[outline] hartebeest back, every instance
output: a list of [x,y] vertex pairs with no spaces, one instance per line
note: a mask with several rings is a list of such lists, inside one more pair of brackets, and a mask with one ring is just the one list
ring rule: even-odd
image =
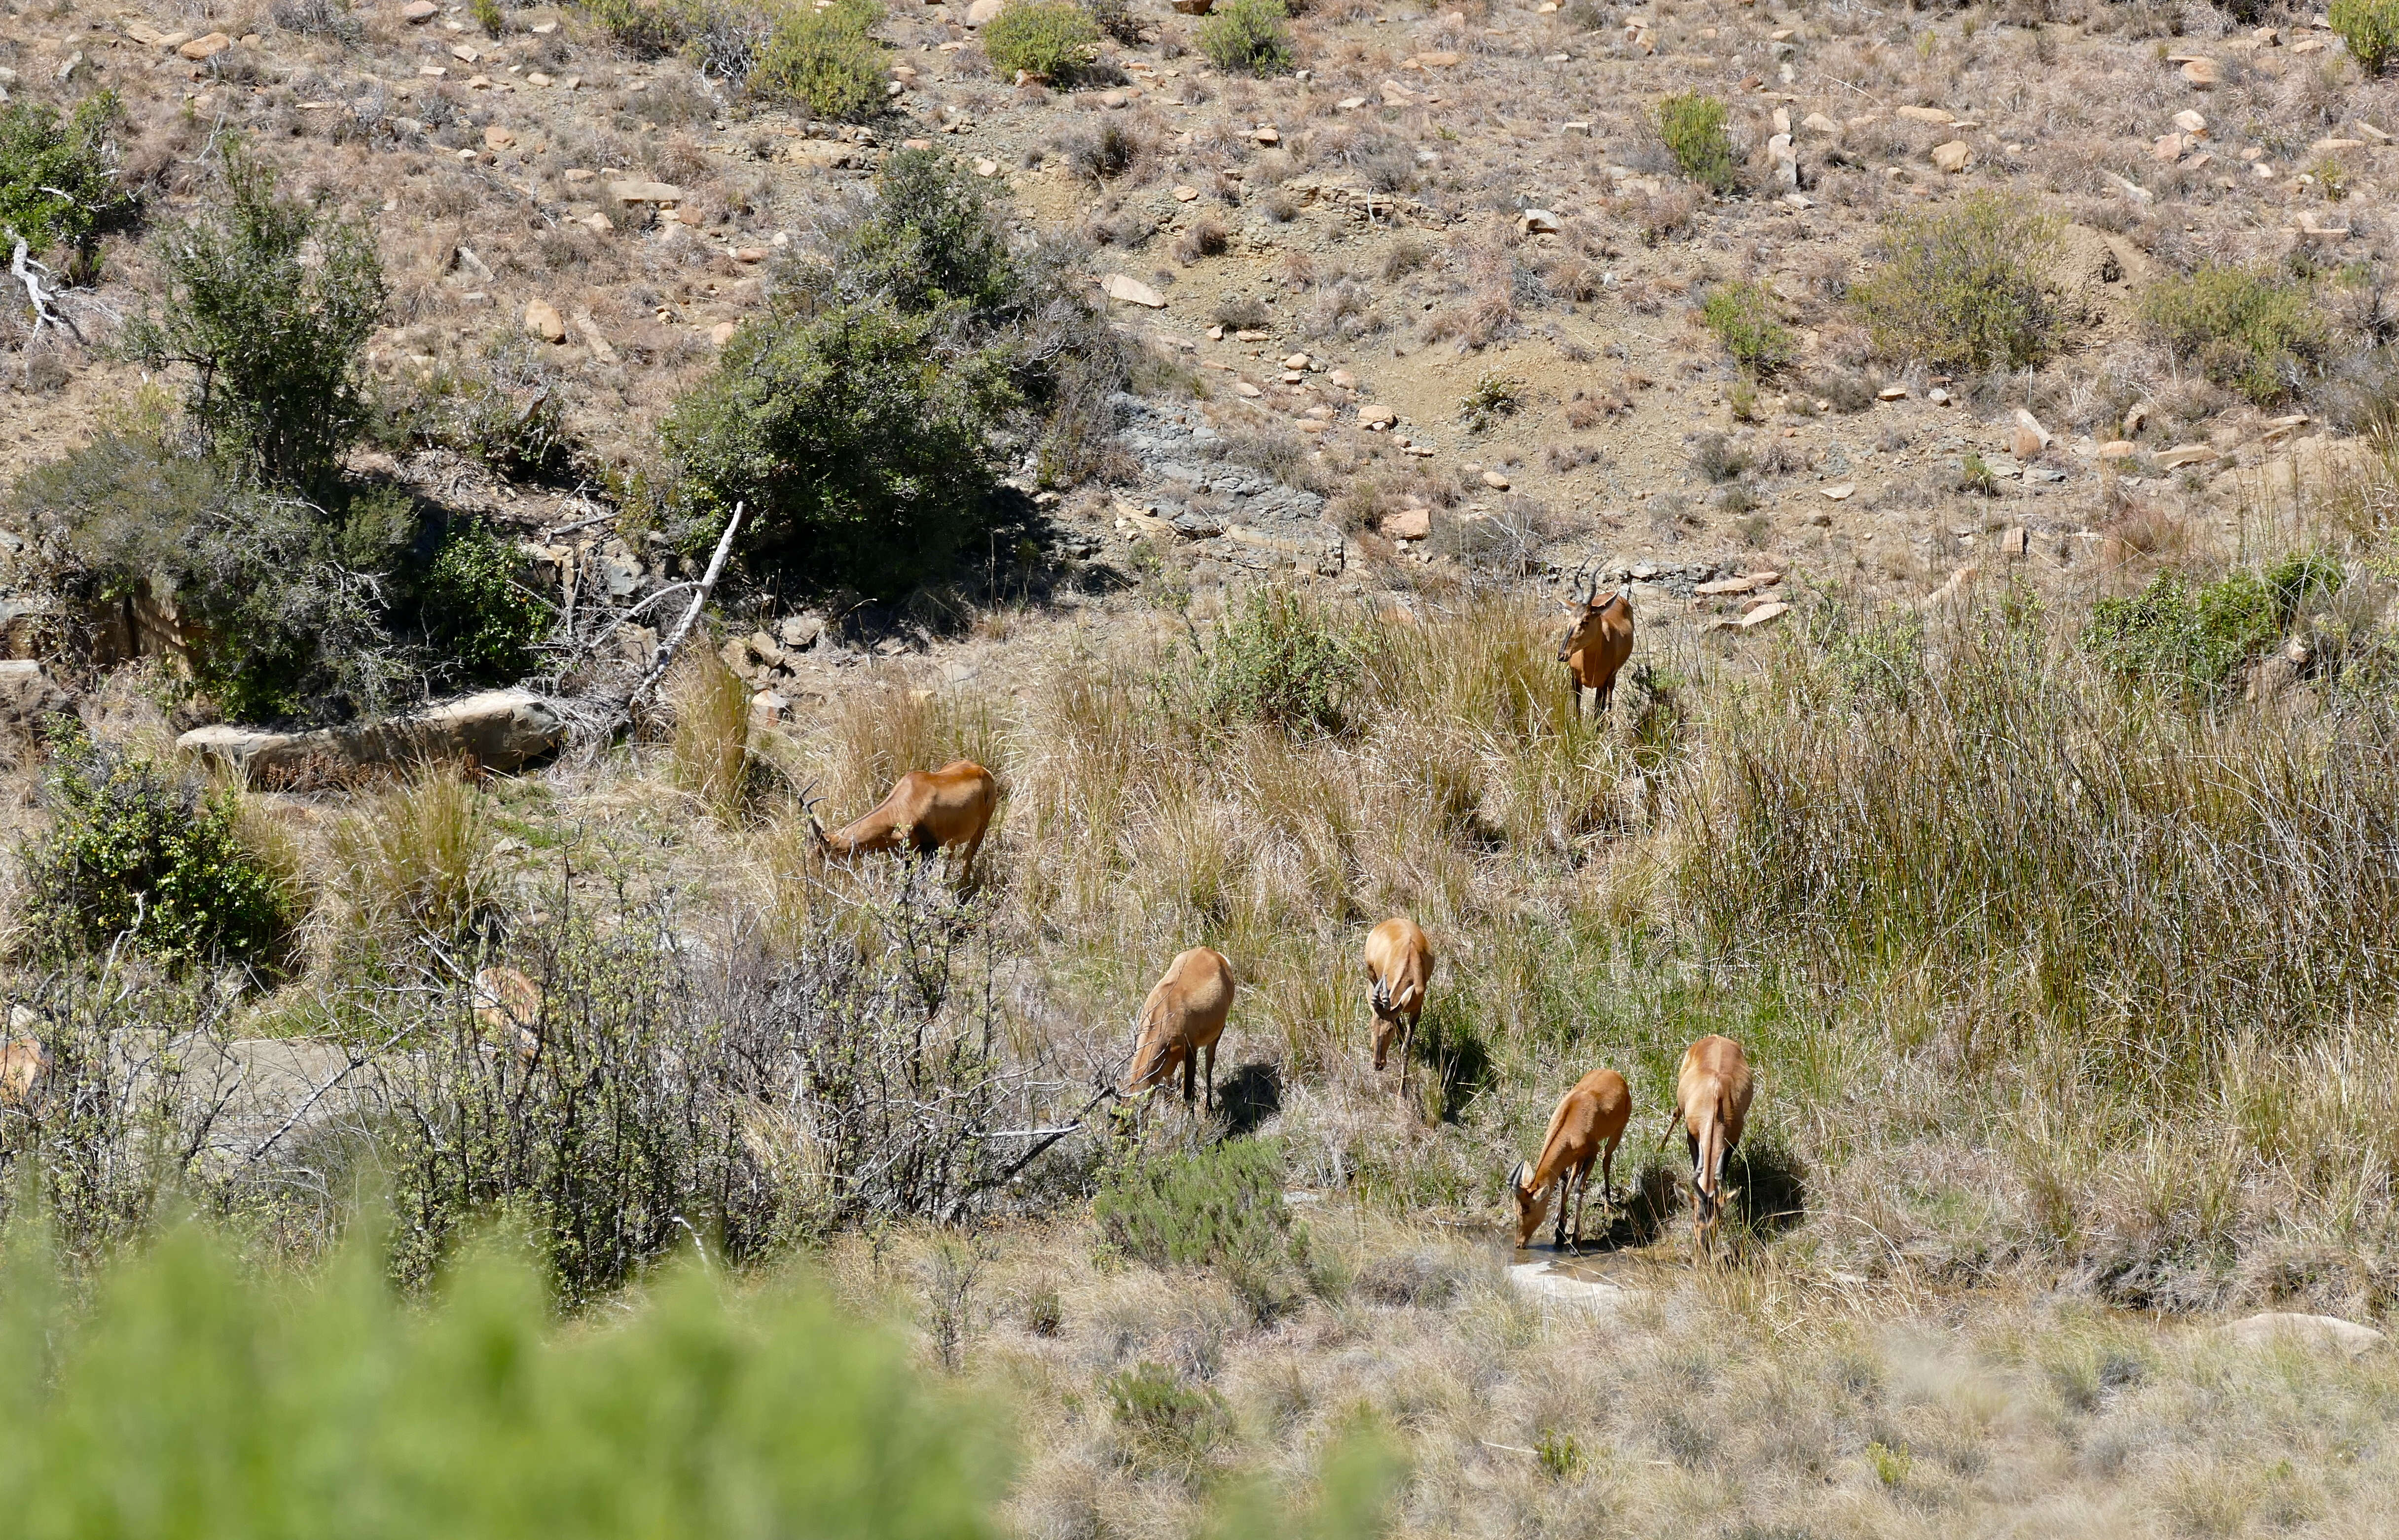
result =
[[1435,959],[1426,934],[1409,918],[1395,915],[1375,927],[1366,939],[1363,960],[1369,984],[1368,1000],[1375,1019],[1373,1068],[1379,1074],[1385,1069],[1390,1050],[1396,1042],[1400,1051],[1399,1097],[1405,1100],[1408,1064],[1408,1041],[1421,1014]]
[[22,1108],[30,1102],[42,1078],[49,1068],[50,1060],[37,1038],[28,1036],[0,1043],[0,1108]]
[[1661,1150],[1679,1121],[1685,1130],[1692,1160],[1695,1200],[1694,1244],[1706,1246],[1720,1221],[1724,1196],[1722,1182],[1727,1162],[1740,1141],[1754,1091],[1753,1076],[1741,1046],[1729,1038],[1713,1034],[1699,1039],[1687,1050],[1678,1071],[1674,1114],[1659,1144]]
[[834,858],[906,846],[920,855],[962,847],[961,883],[969,878],[996,804],[997,787],[993,774],[978,763],[961,760],[933,771],[915,771],[902,776],[877,807],[833,834],[828,835],[810,810],[809,827],[820,848]]
[[1216,1047],[1235,996],[1235,979],[1228,961],[1217,951],[1200,946],[1178,954],[1145,997],[1137,1022],[1137,1045],[1123,1092],[1129,1096],[1169,1080],[1178,1064],[1183,1070],[1185,1101],[1194,1101],[1198,1058],[1204,1051],[1206,1058],[1206,1105],[1213,1110],[1213,1078]]
[[1593,1160],[1603,1160],[1603,1203],[1613,1205],[1612,1161],[1629,1121],[1631,1106],[1627,1083],[1618,1072],[1603,1069],[1588,1073],[1563,1098],[1554,1112],[1537,1161],[1517,1163],[1509,1179],[1518,1215],[1519,1249],[1526,1245],[1546,1216],[1554,1192],[1558,1205],[1556,1245],[1566,1245],[1568,1206],[1563,1187],[1570,1183],[1575,1189],[1572,1205],[1574,1245],[1580,1245],[1582,1206]]
[[[1594,720],[1609,707],[1617,675],[1632,655],[1634,631],[1633,615],[1628,592],[1620,588],[1600,596],[1593,577],[1565,605],[1575,616],[1556,656],[1568,668],[1576,714],[1580,716],[1582,690],[1594,691],[1593,712]],[[1578,572],[1575,581],[1583,583],[1584,574]]]

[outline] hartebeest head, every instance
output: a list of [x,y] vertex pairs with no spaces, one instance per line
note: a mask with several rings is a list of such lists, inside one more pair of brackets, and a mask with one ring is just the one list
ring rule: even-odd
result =
[[1630,604],[1621,588],[1612,588],[1602,594],[1598,589],[1596,576],[1588,574],[1587,569],[1579,569],[1573,578],[1575,597],[1563,602],[1574,618],[1557,654],[1557,662],[1567,663],[1577,651],[1597,654],[1600,625],[1611,608],[1620,603]]

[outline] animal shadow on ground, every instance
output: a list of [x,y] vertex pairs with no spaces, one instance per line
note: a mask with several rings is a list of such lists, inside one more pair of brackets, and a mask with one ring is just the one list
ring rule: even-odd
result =
[[1248,1136],[1282,1109],[1280,1065],[1272,1061],[1254,1061],[1237,1066],[1217,1089],[1218,1107],[1225,1125],[1225,1138]]
[[1727,1172],[1727,1185],[1738,1185],[1729,1206],[1734,1223],[1750,1234],[1765,1239],[1782,1236],[1805,1219],[1809,1194],[1808,1170],[1802,1158],[1772,1135],[1755,1136],[1735,1149]]
[[[1680,1201],[1681,1170],[1671,1157],[1650,1155],[1628,1176],[1620,1170],[1617,1207],[1602,1214],[1597,1211],[1598,1194],[1593,1195],[1593,1210],[1587,1211],[1581,1251],[1625,1250],[1648,1246],[1665,1232],[1669,1219]],[[1595,1169],[1593,1179],[1596,1182],[1600,1174]]]
[[1440,1122],[1457,1124],[1469,1103],[1494,1082],[1495,1069],[1489,1051],[1479,1036],[1465,1023],[1442,1020],[1436,1012],[1428,1012],[1416,1030],[1409,1034],[1408,1047],[1438,1100],[1430,1109]]

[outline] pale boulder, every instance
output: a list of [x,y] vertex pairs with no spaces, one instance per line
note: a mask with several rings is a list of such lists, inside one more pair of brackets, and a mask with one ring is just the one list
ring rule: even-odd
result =
[[564,319],[555,306],[546,300],[535,299],[526,305],[522,319],[522,328],[525,333],[553,344],[564,342],[567,334]]

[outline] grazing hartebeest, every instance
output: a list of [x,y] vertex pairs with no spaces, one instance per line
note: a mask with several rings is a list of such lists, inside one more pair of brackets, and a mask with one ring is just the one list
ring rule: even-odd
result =
[[1724,1196],[1722,1179],[1727,1161],[1741,1138],[1754,1090],[1753,1077],[1741,1046],[1729,1038],[1713,1034],[1699,1039],[1687,1051],[1678,1069],[1675,1111],[1659,1144],[1662,1150],[1677,1121],[1684,1125],[1691,1155],[1695,1197],[1694,1246],[1706,1247],[1720,1220]]
[[1194,1101],[1198,1055],[1206,1054],[1206,1106],[1213,1111],[1213,1079],[1216,1047],[1235,995],[1235,979],[1227,959],[1213,949],[1200,946],[1178,954],[1145,997],[1136,1023],[1138,1042],[1123,1093],[1129,1096],[1168,1080],[1178,1064],[1182,1067],[1186,1104]]
[[520,1060],[529,1064],[538,1054],[540,1042],[537,1027],[543,1006],[542,991],[531,979],[511,966],[495,965],[479,969],[473,977],[471,997],[474,1017],[480,1032],[494,1037],[506,1037]]
[[0,1043],[0,1108],[21,1108],[29,1103],[39,1082],[49,1068],[50,1061],[37,1038],[28,1036]]
[[[1557,654],[1558,662],[1567,665],[1577,717],[1580,717],[1582,690],[1594,691],[1593,715],[1594,722],[1609,706],[1618,673],[1631,655],[1635,625],[1628,591],[1622,588],[1611,589],[1603,599],[1597,592],[1595,577],[1565,605],[1577,615]],[[1580,584],[1585,574],[1579,570],[1574,580]]]
[[861,852],[897,849],[904,844],[920,856],[963,846],[960,883],[968,881],[996,805],[998,787],[993,775],[981,764],[961,759],[933,771],[913,771],[901,777],[878,807],[829,836],[810,810],[807,820],[817,844],[827,855],[846,858]]
[[1424,1006],[1425,994],[1435,959],[1425,933],[1407,917],[1396,916],[1380,923],[1370,934],[1364,946],[1364,966],[1369,983],[1369,1003],[1376,1020],[1374,1034],[1374,1068],[1379,1074],[1385,1068],[1389,1051],[1396,1042],[1400,1051],[1399,1098],[1404,1102],[1406,1093],[1409,1041]]
[[1519,1162],[1509,1177],[1518,1213],[1520,1249],[1527,1245],[1547,1213],[1553,1189],[1558,1200],[1556,1245],[1566,1245],[1567,1208],[1564,1187],[1570,1183],[1575,1189],[1572,1206],[1574,1244],[1579,1247],[1581,1217],[1590,1169],[1595,1159],[1603,1160],[1603,1203],[1613,1207],[1612,1161],[1628,1122],[1631,1109],[1627,1082],[1616,1071],[1602,1069],[1589,1073],[1565,1094],[1554,1112],[1537,1162]]

